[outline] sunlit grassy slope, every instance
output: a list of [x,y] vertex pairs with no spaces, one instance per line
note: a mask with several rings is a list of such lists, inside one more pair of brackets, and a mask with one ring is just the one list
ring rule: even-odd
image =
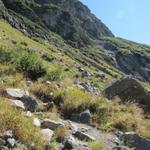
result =
[[[0,48],[1,46],[0,52],[4,55],[3,60],[0,64],[0,81],[2,81],[0,85],[0,91],[2,91],[8,87],[14,87],[25,88],[40,101],[49,100],[49,93],[53,92],[55,96],[51,99],[53,100],[57,106],[61,114],[65,115],[69,115],[76,112],[78,113],[88,108],[91,110],[93,123],[97,126],[106,131],[111,131],[114,127],[124,131],[134,131],[138,132],[142,136],[150,138],[149,128],[150,126],[149,120],[145,119],[144,118],[142,111],[136,104],[120,104],[117,102],[113,102],[109,101],[101,95],[95,96],[83,91],[76,88],[72,85],[74,81],[89,82],[98,87],[102,88],[106,85],[111,82],[112,79],[122,76],[122,73],[115,69],[107,63],[104,58],[106,57],[103,51],[96,47],[90,47],[79,50],[73,48],[62,41],[62,46],[56,46],[45,41],[37,39],[33,40],[25,36],[20,32],[9,25],[5,21],[1,20],[0,23]],[[26,87],[25,82],[25,74],[28,68],[33,68],[37,71],[36,65],[33,67],[36,56],[38,56],[38,61],[37,63],[40,67],[39,62],[46,71],[44,73],[40,78],[35,81],[33,81],[33,85],[29,87]],[[107,81],[103,81],[95,77],[86,78],[82,78],[81,73],[78,69],[78,67],[83,67],[90,72],[98,71],[102,69],[108,79]],[[52,85],[48,87],[44,85],[47,80],[52,80]],[[15,114],[19,112],[17,112],[10,108],[9,114]],[[10,128],[8,122],[4,122],[3,127]],[[42,56],[47,56],[53,59],[53,61],[49,61]],[[23,137],[19,137],[25,144],[28,140]],[[57,89],[55,85],[61,83],[61,87]],[[24,123],[17,117],[16,119],[20,124]],[[25,70],[22,70],[22,66],[26,63]],[[25,60],[25,63],[21,64],[20,60]],[[8,104],[0,103],[2,107]],[[7,110],[3,108],[2,110],[7,114]],[[15,123],[13,119],[12,117],[12,123]],[[116,40],[112,38],[108,40]],[[28,125],[28,121],[24,124]],[[1,98],[2,102],[5,99]],[[18,56],[15,60],[15,56]],[[28,57],[26,60],[26,55]]]

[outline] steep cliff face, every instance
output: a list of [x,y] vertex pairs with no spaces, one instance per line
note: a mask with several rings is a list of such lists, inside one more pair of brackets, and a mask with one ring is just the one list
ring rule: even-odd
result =
[[100,39],[100,37],[105,36],[113,36],[113,35],[109,29],[98,19],[92,14],[91,14],[90,10],[79,1],[77,0],[55,0],[57,1],[51,0],[46,0],[42,1],[40,0],[30,1],[30,2],[26,0],[22,1],[16,0],[3,0],[5,7],[11,10],[11,14],[14,12],[24,16],[25,17],[30,20],[39,24],[42,28],[46,28],[51,31],[55,32],[62,36],[68,43],[75,47],[82,47],[90,43],[94,39]]

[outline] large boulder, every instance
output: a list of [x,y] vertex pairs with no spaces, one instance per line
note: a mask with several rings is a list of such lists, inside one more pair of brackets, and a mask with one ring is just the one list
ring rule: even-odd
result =
[[20,108],[32,111],[35,111],[36,110],[38,105],[36,99],[30,96],[29,97],[29,93],[28,91],[16,88],[7,88],[4,93],[4,94],[7,98],[11,99],[10,101],[12,105],[17,106],[15,107],[20,107]]
[[38,105],[38,104],[35,98],[34,98],[30,96],[26,95],[27,96],[22,97],[21,100],[24,104],[27,110],[29,110],[33,112],[37,109]]
[[28,91],[16,88],[7,88],[5,93],[6,95],[7,96],[13,98],[20,99],[27,95],[29,96],[29,95]]
[[132,148],[135,148],[137,150],[150,150],[150,140],[143,138],[138,135],[134,132],[128,132],[124,133],[121,137],[121,139],[125,144],[126,142],[128,146]]
[[70,119],[73,121],[78,122],[80,122],[86,124],[90,124],[91,118],[91,114],[89,109],[88,109],[84,111],[79,114],[72,114]]
[[80,113],[80,122],[82,123],[89,124],[91,120],[91,114],[89,110],[88,109],[84,111],[85,112]]
[[109,99],[112,99],[117,96],[123,101],[132,101],[130,100],[134,101],[139,102],[143,104],[145,104],[149,106],[150,106],[150,95],[136,79],[129,77],[125,77],[123,78],[118,80],[113,83],[107,87],[105,88],[103,92],[105,96]]

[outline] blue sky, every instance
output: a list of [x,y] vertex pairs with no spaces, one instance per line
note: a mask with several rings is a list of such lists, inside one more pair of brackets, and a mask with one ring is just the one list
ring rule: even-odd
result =
[[98,18],[102,20],[102,22],[106,24],[109,28],[115,35],[115,36],[124,38],[138,42],[148,44],[150,45],[150,0],[80,0],[90,8],[92,13],[94,13]]

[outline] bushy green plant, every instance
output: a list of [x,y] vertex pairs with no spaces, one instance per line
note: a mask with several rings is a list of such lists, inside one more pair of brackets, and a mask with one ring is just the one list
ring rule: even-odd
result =
[[10,51],[3,48],[0,48],[0,63],[2,63],[9,62],[11,59],[11,55]]
[[27,50],[23,50],[21,51],[16,51],[16,53],[14,55],[12,60],[15,65],[17,69],[24,72],[26,76],[34,80],[38,78],[39,77],[40,77],[46,73],[46,69],[44,68],[41,58],[35,53]]
[[48,71],[47,76],[48,80],[55,81],[62,79],[63,70],[62,67],[59,67],[51,71]]

